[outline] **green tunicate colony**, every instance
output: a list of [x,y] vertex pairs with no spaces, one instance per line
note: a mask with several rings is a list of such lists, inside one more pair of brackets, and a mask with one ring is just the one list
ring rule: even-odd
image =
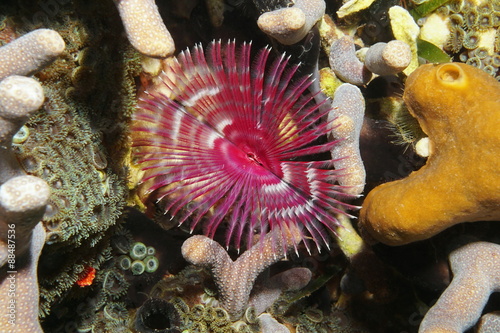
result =
[[156,251],[154,247],[148,246],[141,242],[136,242],[132,245],[128,255],[123,255],[118,258],[117,264],[119,268],[126,271],[130,270],[133,275],[140,275],[144,273],[153,273],[157,270],[159,266],[159,262],[155,255]]

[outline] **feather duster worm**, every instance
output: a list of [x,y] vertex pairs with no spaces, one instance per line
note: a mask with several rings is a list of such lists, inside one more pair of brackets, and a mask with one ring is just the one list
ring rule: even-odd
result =
[[335,182],[338,171],[332,169],[332,160],[309,161],[316,154],[329,151],[335,142],[318,144],[318,139],[331,131],[331,124],[320,121],[330,111],[314,101],[315,96],[305,93],[312,81],[309,77],[293,78],[298,66],[288,64],[289,60],[284,55],[269,62],[270,48],[263,48],[251,63],[251,44],[244,44],[237,50],[234,42],[223,44],[214,41],[205,53],[200,45],[181,53],[161,76],[164,85],[160,88],[148,90],[139,103],[132,126],[132,137],[135,156],[144,172],[142,182],[146,189],[145,202],[163,202],[165,211],[178,218],[181,224],[188,219],[192,231],[203,220],[206,235],[212,238],[222,222],[227,223],[226,246],[232,243],[239,249],[244,234],[250,243],[255,233],[262,235],[278,228],[284,238],[292,231],[301,233],[299,239],[313,240],[317,246],[328,245],[328,230],[334,233],[338,223],[332,213],[343,212],[337,205],[350,206],[338,200],[347,196]]

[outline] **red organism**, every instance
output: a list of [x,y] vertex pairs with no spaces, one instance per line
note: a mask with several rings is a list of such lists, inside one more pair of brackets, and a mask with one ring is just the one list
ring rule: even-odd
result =
[[144,172],[143,186],[147,186],[145,202],[165,202],[165,211],[178,218],[180,223],[189,221],[192,231],[198,223],[203,223],[205,234],[212,238],[223,222],[227,223],[226,247],[232,242],[239,249],[244,234],[250,243],[253,235],[259,232],[261,236],[278,227],[284,238],[291,231],[299,231],[303,239],[313,240],[317,246],[328,245],[328,229],[334,233],[338,223],[332,213],[341,211],[337,205],[350,206],[340,201],[347,196],[335,182],[339,171],[333,170],[331,159],[314,160],[319,153],[328,152],[336,142],[324,143],[324,137],[331,129],[331,125],[323,120],[329,111],[324,100],[318,104],[314,96],[305,92],[312,82],[310,77],[296,78],[297,65],[290,65],[285,55],[269,62],[270,48],[263,49],[251,60],[251,44],[244,44],[237,50],[234,42],[227,43],[213,42],[205,53],[201,46],[182,52],[162,76],[164,87],[148,90],[139,103],[132,126],[132,137],[135,156]]
[[89,266],[88,265],[80,275],[78,281],[77,279],[76,283],[78,286],[83,287],[92,285],[96,275],[96,269],[93,267]]

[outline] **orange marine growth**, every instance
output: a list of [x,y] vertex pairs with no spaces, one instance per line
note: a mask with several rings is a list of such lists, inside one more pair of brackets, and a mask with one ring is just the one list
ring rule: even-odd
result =
[[429,238],[447,228],[459,223],[479,221],[495,221],[500,219],[500,83],[480,69],[462,63],[448,63],[439,65],[422,65],[408,77],[403,98],[411,113],[418,121],[422,129],[428,136],[430,144],[430,153],[426,165],[411,174],[407,178],[379,185],[370,192],[364,202],[360,215],[360,225],[361,230],[380,242],[390,245],[401,245]]
[[93,282],[95,278],[96,273],[96,269],[90,266],[89,266],[80,274],[80,278],[75,282],[79,285],[77,286],[83,287],[92,285]]

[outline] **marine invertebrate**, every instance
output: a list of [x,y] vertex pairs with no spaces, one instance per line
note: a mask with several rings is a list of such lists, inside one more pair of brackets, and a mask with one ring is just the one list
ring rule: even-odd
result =
[[299,314],[295,320],[295,325],[296,333],[308,333],[331,332],[345,332],[368,333],[370,330],[357,322],[349,312],[340,310],[333,305],[332,304],[331,310],[327,311],[311,307],[306,308]]
[[[44,179],[51,188],[51,195],[44,224],[48,231],[48,243],[39,262],[41,269],[39,278],[41,301],[40,305],[42,316],[47,315],[53,303],[61,301],[75,285],[80,273],[88,266],[98,269],[109,253],[108,240],[113,227],[122,211],[128,191],[124,179],[126,170],[122,168],[123,149],[111,149],[125,143],[124,126],[135,100],[135,86],[132,69],[138,56],[121,33],[123,29],[113,3],[93,2],[86,6],[84,11],[78,9],[80,2],[59,3],[56,11],[42,24],[58,32],[67,44],[62,56],[36,75],[45,90],[46,104],[26,124],[29,134],[25,140],[14,145],[13,149],[22,167],[28,173]],[[22,18],[24,23],[19,25],[6,21],[11,28],[26,31],[33,28],[27,10],[42,11],[37,2],[24,6],[14,1],[9,6],[2,5],[2,13],[16,20]],[[90,81],[88,76],[72,77],[71,73],[77,66],[86,67],[99,79]],[[83,87],[88,82],[86,90],[93,93],[91,99],[82,94],[73,94],[72,84]],[[27,18],[17,16],[22,12]]]
[[328,120],[332,122],[333,128],[329,135],[331,140],[339,140],[338,144],[331,148],[332,157],[335,161],[334,164],[336,169],[341,169],[345,174],[338,177],[339,184],[346,186],[346,191],[354,195],[358,195],[362,193],[364,188],[366,175],[359,149],[359,138],[363,122],[365,107],[365,103],[364,98],[359,88],[351,84],[344,83],[335,90],[332,108],[328,116]]
[[145,258],[147,254],[147,248],[145,244],[141,242],[137,242],[133,244],[132,243],[132,247],[130,251],[130,257],[134,260],[141,260]]
[[18,131],[41,106],[44,100],[44,94],[41,86],[35,79],[14,75],[3,79],[0,83],[0,184],[15,176],[24,175],[12,151],[12,143],[14,136]]
[[44,99],[43,90],[38,82],[30,78],[14,75],[3,79],[0,83],[0,234],[0,264],[5,272],[0,281],[0,298],[4,313],[0,322],[1,331],[18,332],[42,332],[38,319],[38,307],[39,301],[37,271],[38,260],[42,249],[45,243],[45,231],[40,221],[43,217],[50,194],[49,186],[42,179],[24,174],[14,157],[11,147],[14,135],[41,105]]
[[496,130],[500,125],[500,83],[490,76],[477,68],[462,63],[450,63],[438,65],[423,65],[407,79],[404,99],[412,115],[416,117],[422,129],[429,137],[429,158],[424,166],[403,179],[383,184],[373,189],[366,198],[360,213],[360,228],[376,239],[387,244],[398,245],[428,238],[457,223],[487,220],[495,220],[500,218],[500,197],[498,173],[500,166],[499,152],[500,142]]
[[4,46],[0,47],[0,80],[11,75],[23,75],[28,76],[32,75],[51,63],[65,50],[65,44],[63,39],[56,31],[48,29],[38,29],[24,35],[11,42]]
[[158,268],[159,266],[159,262],[157,258],[153,256],[146,256],[148,257],[144,258],[145,270],[146,272],[151,273],[155,272]]
[[50,190],[46,182],[34,176],[24,175],[12,154],[11,147],[12,141],[16,132],[41,105],[44,99],[42,88],[34,79],[18,76],[10,76],[0,82],[0,234],[0,265],[5,272],[0,281],[0,298],[5,314],[0,321],[0,330],[14,332],[42,332],[38,319],[38,306],[39,300],[38,293],[37,270],[38,259],[45,242],[45,231],[40,221],[43,217],[50,194]]
[[498,332],[500,329],[500,313],[497,311],[483,315],[478,323],[477,328],[478,333],[491,333]]
[[379,75],[391,75],[396,74],[404,70],[410,63],[412,59],[411,49],[410,49],[409,45],[402,41],[397,40],[393,40],[386,43],[380,42],[370,46],[365,55],[365,59],[364,63],[368,70]]
[[265,311],[279,298],[282,293],[289,291],[296,291],[302,289],[310,282],[312,275],[311,271],[307,268],[303,267],[295,267],[274,275],[263,282],[258,284],[254,287],[248,304],[253,307],[256,315],[258,315]]
[[38,260],[45,242],[45,232],[42,224],[38,223],[32,231],[32,236],[29,243],[29,250],[24,256],[16,257],[16,263],[14,267],[10,266],[7,274],[0,283],[0,301],[2,305],[3,315],[0,321],[0,330],[5,332],[20,333],[39,333],[43,332],[38,319],[39,305],[39,300],[37,272],[37,267]]
[[140,275],[145,272],[150,273],[154,273],[158,269],[159,265],[159,260],[155,256],[156,251],[154,247],[148,246],[141,242],[136,242],[131,245],[128,255],[123,254],[117,258],[116,264],[121,270],[126,271],[130,270],[133,275]]
[[146,268],[146,267],[145,263],[141,260],[134,260],[131,264],[131,265],[130,269],[133,275],[139,275],[143,274]]
[[129,318],[128,312],[125,303],[121,302],[107,302],[99,313],[98,316],[98,326],[95,327],[96,330],[106,332],[106,331],[117,332],[127,332],[128,329],[124,329],[127,325]]
[[119,257],[117,263],[118,267],[123,270],[127,270],[130,269],[132,261],[130,257],[127,255],[123,255]]
[[376,103],[378,103],[381,113],[388,122],[395,138],[391,142],[400,145],[408,145],[410,144],[415,145],[421,139],[426,136],[422,131],[417,121],[409,112],[401,97],[393,96],[379,99]]
[[[286,239],[276,238],[279,244],[276,244],[273,235],[267,234],[263,241],[246,251],[234,261],[230,258],[228,254],[220,244],[207,237],[200,235],[193,236],[186,240],[182,246],[182,253],[185,259],[192,264],[207,267],[211,272],[218,289],[219,295],[219,299],[221,306],[227,310],[232,318],[236,319],[240,317],[247,306],[251,291],[255,281],[259,274],[272,264],[280,260],[286,256],[288,250],[292,248],[296,242],[293,238],[299,235],[291,235]],[[284,244],[280,244],[282,240]]]
[[375,1],[373,0],[347,0],[349,1],[344,1],[342,5],[337,12],[338,17],[341,18],[348,16],[361,11],[369,7]]
[[[72,103],[68,104],[60,94],[65,85],[57,87],[51,86],[46,88],[47,100],[43,109],[30,119],[26,126],[30,129],[30,135],[24,143],[15,145],[14,150],[21,165],[27,173],[38,176],[46,181],[51,187],[51,196],[43,222],[48,232],[48,243],[55,246],[45,249],[53,255],[46,257],[46,263],[40,265],[49,265],[50,269],[44,270],[40,277],[43,310],[48,312],[48,303],[56,300],[79,279],[79,275],[88,265],[98,269],[104,258],[108,244],[106,240],[109,235],[106,231],[115,224],[125,204],[126,188],[125,183],[114,170],[112,163],[101,163],[107,154],[101,142],[102,136],[91,127],[86,117],[81,115]],[[58,257],[57,268],[50,262]],[[83,250],[86,255],[70,255]]]
[[94,267],[88,266],[90,267],[85,268],[80,275],[79,280],[76,281],[77,285],[81,287],[90,286],[93,282],[96,274],[96,270]]
[[[433,43],[446,51],[457,59],[482,69],[493,76],[498,76],[498,68],[488,67],[500,49],[495,36],[498,35],[498,18],[500,14],[498,7],[492,6],[488,2],[482,1],[478,3],[467,1],[451,1],[438,9],[448,11],[452,15],[442,15],[435,13],[428,17],[422,27],[420,37]],[[482,49],[480,58],[476,53],[477,49]]]
[[472,50],[477,48],[479,44],[480,37],[479,33],[473,30],[469,31],[465,34],[463,42],[463,46],[467,49]]
[[393,40],[387,43],[377,43],[369,47],[365,52],[363,62],[358,58],[353,38],[349,36],[343,36],[332,43],[329,55],[329,62],[332,70],[339,78],[348,83],[360,86],[364,85],[370,81],[373,73],[380,75],[392,75],[401,72],[409,65],[412,60],[412,55],[410,46],[403,41]]
[[500,291],[500,245],[486,242],[473,242],[454,250],[449,257],[450,266],[453,273],[453,278],[450,284],[431,308],[427,312],[419,327],[419,333],[434,332],[464,332],[473,326],[478,320],[492,292]]
[[269,314],[267,313],[263,313],[265,314],[262,314],[258,317],[261,328],[261,332],[264,333],[290,333],[290,330],[284,325],[280,323]]
[[[449,15],[439,15],[441,14],[436,12],[426,16],[424,23],[420,29],[419,36],[418,36],[421,40],[425,40],[442,49],[447,45],[450,36],[449,19],[448,20]],[[449,9],[448,7],[444,6],[439,8]]]
[[180,333],[181,319],[180,314],[173,304],[162,299],[152,298],[144,302],[138,310],[136,314],[135,323],[135,329],[141,333],[157,332],[172,333]]
[[251,244],[255,231],[260,232],[261,240],[268,231],[280,231],[272,234],[277,238],[287,238],[291,232],[301,235],[293,238],[294,243],[309,237],[317,246],[328,243],[328,231],[335,232],[337,222],[331,213],[340,210],[336,205],[350,206],[341,202],[342,197],[349,197],[335,181],[338,172],[330,169],[332,160],[308,161],[308,156],[331,149],[336,141],[321,144],[316,141],[332,129],[329,122],[317,123],[329,110],[318,110],[324,102],[313,103],[314,96],[302,95],[310,84],[308,77],[290,83],[298,66],[292,66],[287,70],[288,62],[284,56],[277,58],[265,71],[270,49],[261,50],[254,63],[250,66],[250,44],[243,44],[237,56],[235,42],[224,45],[215,41],[208,49],[208,60],[200,46],[184,52],[170,65],[162,79],[164,84],[160,91],[150,90],[140,102],[131,129],[135,156],[144,172],[141,192],[142,200],[151,207],[156,202],[162,203],[161,209],[176,216],[180,225],[190,218],[190,230],[194,230],[203,216],[208,215],[204,222],[205,234],[213,237],[223,221],[227,221],[226,247],[233,243],[239,250],[243,234],[247,234],[247,244]]
[[465,34],[464,30],[460,27],[452,27],[450,33],[450,37],[447,42],[445,49],[450,52],[453,53],[457,53],[461,50],[463,42],[464,42]]
[[258,18],[257,23],[261,30],[281,43],[287,45],[295,44],[302,40],[312,28],[321,18],[325,12],[326,5],[324,0],[295,0],[292,6],[278,9],[264,13]]
[[[52,192],[48,210],[44,220],[48,233],[49,244],[62,243],[79,245],[91,235],[95,235],[94,244],[105,235],[102,231],[113,225],[121,213],[126,193],[125,185],[109,164],[100,162],[106,159],[106,151],[100,142],[101,135],[92,128],[86,119],[79,114],[77,110],[66,104],[57,90],[47,86],[45,90],[47,99],[43,110],[34,115],[26,125],[30,130],[30,135],[26,141],[13,147],[20,164],[26,172],[44,179],[51,187]],[[66,156],[75,157],[67,160]]]
[[223,333],[227,332],[242,333],[250,333],[256,331],[250,329],[249,325],[242,321],[232,322],[227,312],[223,308],[215,306],[199,304],[195,304],[190,308],[181,298],[176,298],[172,300],[172,302],[179,313],[181,318],[181,322],[180,329],[184,331],[195,332],[206,332]]
[[126,294],[129,286],[129,284],[121,272],[117,271],[114,269],[106,269],[99,277],[98,279],[101,284],[101,289],[104,296],[111,299],[116,301],[122,296]]
[[403,71],[404,74],[408,75],[414,71],[419,66],[417,50],[417,39],[420,29],[408,11],[402,7],[398,6],[392,6],[388,12],[392,31],[395,39],[405,42],[410,48],[412,56],[410,63]]
[[356,56],[355,45],[352,37],[348,36],[343,36],[331,44],[329,59],[330,67],[337,76],[344,81],[356,85],[364,85],[371,79],[372,74]]
[[[2,266],[11,259],[23,255],[25,251],[29,248],[33,230],[43,217],[50,192],[48,185],[42,180],[36,177],[24,175],[11,178],[0,186],[0,266]],[[15,265],[9,265],[10,272],[14,270]]]
[[172,55],[175,50],[174,42],[161,17],[154,0],[114,0],[119,12],[130,42],[140,52],[148,56],[155,57],[166,57]]

